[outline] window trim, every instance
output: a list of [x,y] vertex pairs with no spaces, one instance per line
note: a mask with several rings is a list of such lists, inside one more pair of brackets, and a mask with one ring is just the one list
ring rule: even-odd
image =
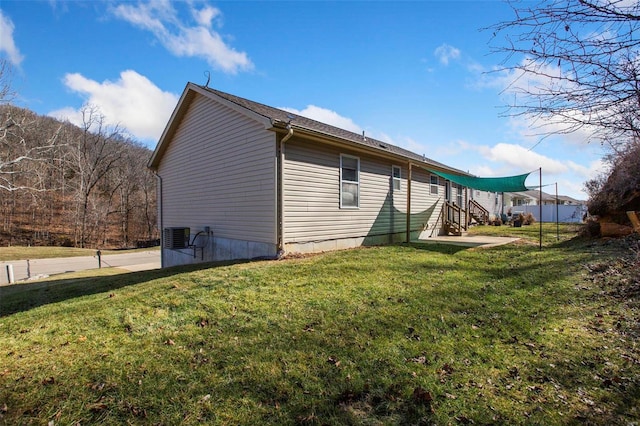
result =
[[[360,158],[356,156],[345,154],[340,154],[340,179],[339,198],[340,209],[360,209],[360,171],[361,167],[360,162]],[[343,180],[343,158],[348,158],[356,160],[357,163],[356,174],[357,181]],[[348,206],[343,205],[343,183],[355,184],[357,188],[356,200],[357,201],[355,206],[346,205]]]
[[[402,191],[402,170],[401,166],[393,165],[392,166],[391,174],[392,180],[392,191]],[[398,176],[396,177],[395,173],[396,169],[398,172]],[[397,184],[397,189],[396,186],[396,182]]]
[[460,184],[459,183],[456,187],[456,200],[458,203],[458,205],[462,207],[464,202],[464,192],[463,188],[465,188]]
[[[439,191],[439,177],[436,175],[430,175],[430,194],[433,195],[438,195]],[[435,177],[435,183],[433,182]]]

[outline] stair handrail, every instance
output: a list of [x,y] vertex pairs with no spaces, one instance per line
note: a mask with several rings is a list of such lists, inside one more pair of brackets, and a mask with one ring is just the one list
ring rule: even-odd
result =
[[454,203],[447,201],[446,200],[445,205],[446,211],[445,220],[453,224],[457,225],[459,229],[463,229],[462,218],[462,208]]
[[[469,203],[469,210],[470,216],[474,215],[483,219],[485,223],[488,222],[489,218],[489,211],[476,201],[470,198]],[[470,217],[469,220],[471,219]]]

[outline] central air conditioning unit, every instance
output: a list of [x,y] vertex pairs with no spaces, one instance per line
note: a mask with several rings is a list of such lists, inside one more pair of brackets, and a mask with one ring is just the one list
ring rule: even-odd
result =
[[173,249],[183,249],[189,246],[190,231],[190,227],[173,227],[169,228],[164,228],[164,248]]

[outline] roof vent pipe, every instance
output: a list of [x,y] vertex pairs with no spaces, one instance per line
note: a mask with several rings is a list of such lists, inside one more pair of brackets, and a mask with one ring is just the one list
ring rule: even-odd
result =
[[363,140],[365,141],[367,140],[365,135],[365,131],[363,129],[362,134]]

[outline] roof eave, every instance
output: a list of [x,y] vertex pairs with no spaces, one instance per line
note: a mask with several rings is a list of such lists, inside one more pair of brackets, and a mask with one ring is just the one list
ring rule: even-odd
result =
[[[444,167],[441,165],[415,159],[401,154],[388,151],[383,148],[378,148],[347,139],[304,127],[298,126],[292,123],[291,126],[296,134],[305,136],[307,138],[320,142],[339,147],[348,147],[353,150],[372,154],[381,157],[405,163],[409,162],[417,166],[434,170],[467,174],[457,169]],[[278,131],[279,129],[282,133],[282,128],[278,126],[273,126],[270,130]]]

